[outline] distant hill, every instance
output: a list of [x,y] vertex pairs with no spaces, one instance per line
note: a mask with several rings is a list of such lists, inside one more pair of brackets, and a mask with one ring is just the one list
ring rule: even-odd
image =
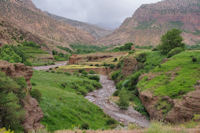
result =
[[191,45],[195,44],[200,43],[200,0],[164,0],[154,4],[147,4],[143,5],[138,9],[136,11],[132,17],[126,19],[120,27],[119,29],[115,30],[112,34],[107,36],[104,38],[99,40],[99,43],[102,43],[106,45],[115,44],[122,44],[128,42],[133,42],[137,45],[155,45],[159,44],[161,35],[165,33],[168,29],[177,28],[183,30],[183,36],[187,44]]
[[[35,36],[39,37],[40,40],[46,44],[50,48],[54,48],[57,46],[64,46],[66,47],[70,45],[68,44],[75,43],[79,43],[90,44],[94,42],[95,41],[95,37],[94,37],[89,33],[85,31],[75,27],[65,22],[61,21],[59,21],[51,17],[44,12],[41,11],[35,7],[31,0],[1,0],[0,3],[0,14],[1,18],[5,23],[9,23],[10,25],[15,27],[25,33],[29,33]],[[11,38],[0,38],[1,42],[11,42],[8,40],[12,40],[12,36]],[[4,28],[0,29],[0,34],[4,34]]]
[[95,37],[95,39],[99,39],[108,35],[112,33],[112,30],[107,30],[94,25],[78,21],[69,19],[62,17],[58,16],[48,13],[46,13],[50,16],[56,19],[57,20],[65,22],[69,24],[70,25],[82,30],[86,31],[91,34],[91,35]]

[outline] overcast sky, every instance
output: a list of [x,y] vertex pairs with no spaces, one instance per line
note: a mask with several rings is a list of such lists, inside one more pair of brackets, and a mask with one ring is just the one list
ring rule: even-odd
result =
[[125,18],[132,16],[132,15],[137,8],[141,6],[141,4],[154,3],[159,1],[161,0],[33,0],[33,1],[37,7],[45,11],[61,16],[72,19],[77,20],[94,24],[108,28],[116,28],[123,22]]

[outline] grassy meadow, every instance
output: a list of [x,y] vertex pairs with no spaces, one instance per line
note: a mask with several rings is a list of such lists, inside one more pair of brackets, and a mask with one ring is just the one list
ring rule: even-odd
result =
[[44,113],[44,117],[41,123],[46,126],[49,131],[52,131],[66,129],[74,129],[78,128],[83,129],[109,129],[113,127],[113,124],[110,124],[109,121],[114,121],[110,117],[106,116],[100,108],[86,100],[83,95],[87,94],[89,92],[101,87],[97,81],[91,80],[85,77],[79,77],[71,75],[60,73],[53,73],[41,71],[35,71],[31,81],[33,85],[33,90],[36,89],[40,91],[42,96],[40,101],[40,105]]

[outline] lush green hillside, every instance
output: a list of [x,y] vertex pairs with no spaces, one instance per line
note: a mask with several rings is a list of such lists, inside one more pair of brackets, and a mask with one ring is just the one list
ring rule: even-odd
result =
[[44,118],[42,122],[50,131],[58,130],[63,129],[86,128],[95,129],[107,129],[112,127],[114,125],[109,125],[110,121],[114,121],[112,119],[105,115],[101,109],[89,102],[81,95],[100,87],[100,85],[97,81],[93,80],[88,80],[90,79],[84,77],[70,76],[69,74],[55,73],[46,72],[40,71],[35,71],[32,79],[33,89],[37,89],[41,92],[42,96],[40,103],[40,105],[44,113]]
[[0,48],[0,58],[1,60],[5,60],[12,63],[24,63],[25,65],[32,66],[32,65],[35,66],[45,65],[52,64],[54,63],[53,56],[47,52],[41,49],[41,46],[33,42],[25,42],[16,46],[17,45],[4,45],[4,46]]
[[146,79],[149,77],[145,76],[138,84],[137,87],[141,89],[142,91],[145,90],[149,89],[149,90],[154,92],[155,95],[164,96],[168,96],[172,98],[179,98],[183,95],[190,91],[194,90],[194,87],[197,82],[200,78],[200,72],[199,70],[200,66],[199,61],[200,63],[200,51],[186,51],[174,56],[167,61],[166,63],[162,64],[151,71],[150,72],[154,77],[153,79],[149,80]]

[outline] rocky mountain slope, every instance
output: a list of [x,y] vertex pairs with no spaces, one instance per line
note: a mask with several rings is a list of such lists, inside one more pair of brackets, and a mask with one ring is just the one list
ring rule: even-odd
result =
[[[4,0],[0,1],[0,13],[2,20],[11,24],[12,25],[25,32],[28,32],[34,35],[34,36],[38,36],[44,43],[48,45],[48,47],[54,47],[59,45],[62,46],[67,46],[71,43],[79,42],[82,43],[92,43],[95,39],[92,35],[87,32],[80,29],[74,27],[64,22],[59,21],[49,16],[35,7],[31,0]],[[2,40],[0,41],[6,42],[6,40]]]
[[95,37],[95,39],[99,39],[108,35],[112,33],[112,30],[107,30],[96,26],[91,24],[89,24],[82,22],[74,20],[69,19],[62,17],[47,13],[49,14],[47,15],[49,15],[54,18],[60,21],[66,22],[67,23],[79,29],[86,31],[91,34],[91,35]]
[[147,4],[143,5],[137,10],[136,11],[132,17],[126,19],[120,27],[120,28],[113,32],[113,34],[109,35],[103,39],[99,40],[99,43],[104,43],[105,45],[116,44],[122,44],[128,42],[133,42],[137,45],[155,45],[159,44],[160,40],[160,36],[166,32],[168,30],[174,28],[178,28],[184,30],[183,35],[186,43],[190,45],[199,43],[200,41],[200,1],[198,0],[166,0],[153,4]]

